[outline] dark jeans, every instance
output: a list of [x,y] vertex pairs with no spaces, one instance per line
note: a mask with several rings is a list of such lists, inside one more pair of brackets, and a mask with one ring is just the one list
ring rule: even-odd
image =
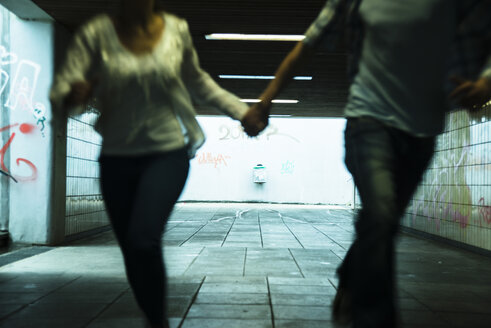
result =
[[163,321],[166,316],[164,301],[166,293],[166,276],[162,253],[161,240],[165,224],[184,186],[189,171],[189,162],[186,149],[172,152],[134,157],[101,156],[100,160],[102,192],[111,223],[123,254],[127,276],[139,306],[152,324],[157,325],[163,325]]
[[355,328],[377,328],[394,327],[396,323],[397,310],[395,292],[394,243],[401,217],[423,174],[433,154],[435,137],[417,138],[397,129],[389,127],[374,119],[362,117],[348,119],[345,132],[346,164],[353,177],[361,198],[362,208],[358,214],[355,224],[356,237],[338,271],[339,285],[351,294],[353,322]]

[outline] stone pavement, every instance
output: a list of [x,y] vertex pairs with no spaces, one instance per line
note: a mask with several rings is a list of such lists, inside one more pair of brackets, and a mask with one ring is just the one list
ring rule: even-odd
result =
[[[193,328],[272,328],[335,327],[331,321],[330,308],[336,285],[335,271],[352,239],[352,210],[322,206],[303,206],[260,204],[179,204],[171,217],[164,238],[164,255],[170,279],[168,301],[172,327]],[[143,327],[144,323],[125,278],[121,255],[111,231],[61,247],[57,247],[0,267],[0,327],[12,328],[77,327],[99,328],[106,327]],[[491,259],[444,245],[402,234],[398,244],[398,268],[399,296],[404,327],[491,327]]]

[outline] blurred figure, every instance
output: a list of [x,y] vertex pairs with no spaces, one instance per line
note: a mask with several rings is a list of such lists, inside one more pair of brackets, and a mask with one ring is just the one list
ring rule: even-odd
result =
[[339,286],[333,305],[333,318],[339,324],[350,324],[356,328],[384,328],[397,326],[398,322],[395,290],[394,245],[400,219],[433,154],[436,135],[443,131],[445,114],[450,108],[449,94],[445,91],[451,73],[461,75],[451,79],[458,84],[450,96],[457,105],[478,111],[491,97],[491,0],[424,0],[402,1],[376,0],[328,0],[318,17],[306,32],[306,38],[289,53],[276,72],[276,77],[268,86],[254,107],[268,115],[272,101],[286,85],[297,69],[322,41],[332,46],[339,43],[337,39],[346,28],[340,25],[347,23],[352,46],[350,71],[352,80],[345,112],[347,123],[345,132],[346,164],[352,174],[359,191],[363,207],[359,213],[355,224],[356,238],[338,270]]
[[267,121],[259,117],[258,112],[248,111],[248,107],[235,96],[219,87],[208,74],[201,69],[186,21],[168,13],[154,11],[154,0],[122,0],[119,16],[99,15],[80,28],[75,35],[68,49],[65,63],[56,75],[50,96],[54,111],[65,121],[67,114],[82,114],[88,99],[96,95],[100,114],[96,127],[103,139],[100,161],[102,190],[110,220],[123,254],[128,279],[138,303],[152,327],[168,327],[165,305],[166,274],[162,257],[161,239],[166,222],[183,188],[188,174],[189,160],[204,142],[204,134],[195,117],[192,100],[217,108],[233,118],[239,120],[250,135],[254,135],[266,127]]

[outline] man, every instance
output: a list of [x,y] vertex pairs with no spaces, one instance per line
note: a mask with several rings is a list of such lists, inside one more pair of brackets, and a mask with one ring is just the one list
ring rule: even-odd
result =
[[[345,133],[346,165],[352,174],[359,191],[363,207],[355,222],[356,237],[338,271],[339,287],[333,306],[333,319],[339,323],[351,323],[356,328],[381,328],[397,326],[397,311],[394,282],[394,242],[400,219],[433,154],[435,138],[443,129],[445,113],[450,109],[449,96],[459,105],[476,110],[484,105],[491,97],[491,58],[490,54],[491,36],[491,0],[421,0],[403,1],[381,0],[328,0],[318,17],[306,32],[305,39],[297,44],[280,65],[275,78],[260,97],[262,101],[255,108],[269,114],[271,102],[285,86],[298,66],[310,55],[321,41],[334,46],[342,29],[339,25],[349,22],[355,47],[352,63],[353,73],[345,113],[347,124]],[[450,71],[466,77],[452,77],[457,86],[451,93],[445,92]],[[455,69],[451,70],[448,64],[452,62]]]

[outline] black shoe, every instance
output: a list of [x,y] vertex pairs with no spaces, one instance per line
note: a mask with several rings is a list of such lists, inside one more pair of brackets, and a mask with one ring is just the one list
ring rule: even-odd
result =
[[352,317],[352,297],[350,292],[343,288],[338,288],[337,292],[334,299],[332,309],[332,318],[334,322],[339,325],[347,325],[351,323],[353,318]]

